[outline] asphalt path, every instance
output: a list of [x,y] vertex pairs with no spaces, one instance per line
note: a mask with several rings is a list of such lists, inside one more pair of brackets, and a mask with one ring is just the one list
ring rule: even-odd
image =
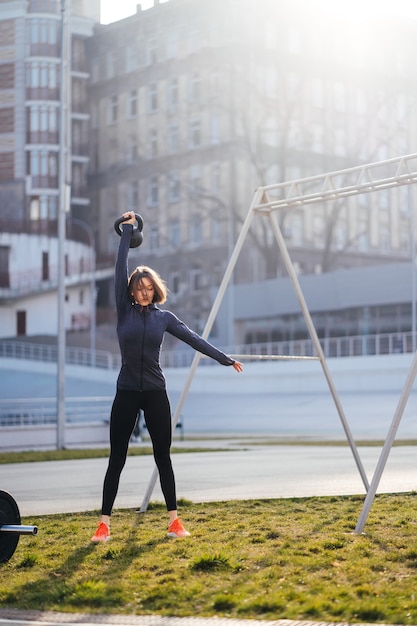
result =
[[[242,438],[227,442],[222,441],[212,442],[213,446],[229,446],[226,451],[216,451],[208,446],[207,451],[173,454],[178,496],[196,502],[224,501],[232,499],[282,498],[339,495],[366,494],[365,488],[350,446],[290,445],[266,445],[247,442]],[[11,493],[17,502],[22,516],[79,512],[100,509],[103,478],[107,464],[107,458],[0,465],[0,487]],[[392,448],[376,493],[409,492],[417,488],[417,447],[406,445]],[[130,456],[123,471],[115,508],[139,508],[150,483],[154,467],[153,458],[149,456]],[[358,453],[369,482],[371,482],[382,447],[359,446]],[[150,501],[163,501],[158,480]]]

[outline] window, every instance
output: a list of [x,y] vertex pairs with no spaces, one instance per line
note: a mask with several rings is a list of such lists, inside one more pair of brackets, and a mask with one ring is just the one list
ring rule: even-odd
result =
[[147,109],[148,113],[152,113],[156,112],[158,108],[157,85],[156,83],[153,83],[148,86],[147,95]]
[[148,139],[148,157],[151,159],[155,159],[158,155],[158,134],[156,129],[150,129]]
[[127,144],[127,162],[129,163],[133,163],[136,161],[137,157],[137,144],[136,137],[132,136],[131,135],[128,139]]
[[319,215],[315,215],[313,219],[313,233],[314,243],[319,246],[323,245],[324,229],[325,231],[324,221],[323,216]]
[[214,242],[219,242],[221,238],[221,221],[219,215],[215,214],[212,214],[211,219],[211,240]]
[[389,190],[385,190],[383,191],[382,191],[378,194],[379,206],[382,209],[389,209],[390,205],[390,192]]
[[190,284],[192,291],[199,291],[202,287],[202,273],[200,268],[193,268],[190,272]]
[[95,83],[99,81],[99,64],[98,59],[95,58],[91,60],[91,83]]
[[167,59],[173,59],[177,57],[178,51],[178,33],[172,30],[170,30],[167,35],[166,48],[166,55]]
[[109,124],[116,123],[118,118],[118,96],[114,94],[109,100],[108,120]]
[[201,144],[201,127],[200,120],[195,119],[190,121],[189,126],[189,148],[193,149],[199,147]]
[[149,239],[150,249],[153,250],[157,250],[159,247],[159,233],[158,226],[154,225],[150,227]]
[[404,215],[410,215],[410,203],[409,190],[408,186],[403,186],[399,187],[397,191],[398,205],[400,212]]
[[168,129],[168,149],[171,154],[176,153],[179,151],[179,129],[178,125],[171,125]]
[[34,177],[44,177],[55,178],[58,173],[58,155],[54,153],[49,153],[45,150],[33,150],[30,154],[30,174]]
[[220,130],[219,117],[217,113],[213,114],[212,115],[210,121],[210,140],[211,144],[215,145],[219,144],[220,140]]
[[106,57],[106,73],[107,79],[109,79],[113,78],[116,74],[116,55],[114,51],[108,51]]
[[179,174],[175,172],[170,174],[168,178],[168,202],[172,203],[180,201],[180,181]]
[[173,273],[172,274],[170,280],[171,288],[171,292],[176,295],[179,291],[181,282],[180,279],[180,274],[177,272]]
[[9,260],[10,256],[10,247],[2,245],[0,247],[0,287],[6,288],[10,287]]
[[338,250],[342,250],[345,248],[347,240],[347,224],[344,223],[336,225],[334,232],[334,247]]
[[211,74],[209,86],[210,88],[210,96],[213,98],[217,98],[220,94],[220,76],[218,72]]
[[388,227],[388,226],[381,225],[380,230],[380,249],[385,252],[389,252],[390,250],[390,242],[391,244],[390,231]]
[[147,202],[148,206],[155,206],[158,204],[159,196],[159,190],[158,177],[154,176],[148,181],[147,190]]
[[157,63],[157,44],[156,40],[152,38],[152,39],[148,40],[147,45],[146,52],[147,60],[147,64],[150,65]]
[[167,87],[167,106],[169,113],[173,113],[176,111],[178,103],[178,81],[176,78],[169,80]]
[[189,92],[189,98],[190,102],[195,104],[200,102],[201,94],[201,79],[199,73],[194,73],[191,77],[190,81]]
[[291,225],[291,232],[293,246],[294,245],[302,246],[303,242],[303,220],[302,215],[298,214],[294,214],[292,218]]
[[128,97],[127,106],[127,114],[128,118],[135,118],[137,115],[137,90],[135,89],[136,90],[131,90]]
[[84,174],[84,168],[83,164],[77,163],[72,163],[72,188],[71,192],[74,197],[82,197],[85,192],[85,187],[84,183],[85,179]]
[[29,132],[33,133],[38,132],[55,134],[58,129],[58,108],[51,105],[32,105],[29,110]]
[[202,228],[201,219],[200,215],[193,215],[190,221],[190,242],[194,244],[200,244],[202,240]]
[[57,42],[57,33],[58,25],[57,21],[44,18],[40,19],[36,18],[30,20],[30,44],[42,44],[55,45]]
[[43,251],[45,252],[42,252],[42,280],[45,281],[49,280],[49,254],[47,251]]
[[59,65],[44,61],[33,61],[27,66],[26,85],[29,88],[40,88],[57,89],[58,85],[58,77]]
[[216,163],[212,165],[211,174],[211,191],[213,194],[217,194],[220,192],[221,184],[221,169],[220,164]]
[[178,219],[175,219],[170,222],[169,227],[169,240],[171,245],[175,247],[179,247],[181,242],[180,231],[180,223]]
[[137,63],[138,56],[137,52],[134,46],[127,46],[125,50],[125,60],[126,72],[128,73],[136,70],[138,66],[138,61]]
[[201,178],[201,171],[200,166],[196,165],[191,168],[189,181],[190,195],[193,198],[197,198],[202,189]]
[[128,196],[127,198],[128,210],[136,211],[138,207],[139,203],[139,186],[137,181],[131,181],[128,186]]

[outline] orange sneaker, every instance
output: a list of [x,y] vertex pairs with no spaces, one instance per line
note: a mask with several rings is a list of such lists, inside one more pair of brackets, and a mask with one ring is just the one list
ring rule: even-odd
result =
[[110,538],[110,532],[109,528],[104,522],[100,522],[95,533],[91,539],[93,543],[107,542]]
[[190,536],[190,534],[184,527],[179,518],[177,518],[169,525],[167,536],[171,538],[179,538],[186,537]]

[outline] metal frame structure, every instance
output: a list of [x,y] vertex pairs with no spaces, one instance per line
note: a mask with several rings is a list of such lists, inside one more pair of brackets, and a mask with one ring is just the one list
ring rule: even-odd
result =
[[[299,208],[323,202],[417,183],[417,153],[409,155],[325,174],[287,182],[261,187],[256,190],[215,299],[202,334],[203,338],[208,338],[249,230],[255,216],[265,216],[269,219],[271,228],[276,240],[306,323],[315,351],[315,356],[310,358],[320,361],[326,380],[362,480],[368,496],[367,509],[371,506],[373,496],[360,458],[338,395],[328,368],[327,363],[283,236],[275,214],[280,210]],[[189,372],[172,419],[173,427],[176,426],[201,357],[201,353],[195,353]],[[416,358],[400,402],[400,406],[394,419],[397,426],[402,414],[402,410],[408,398],[417,369]],[[140,512],[146,512],[158,475],[156,465],[140,508]],[[393,426],[392,433],[387,438],[384,456],[388,456],[397,429]],[[297,357],[275,355],[279,358],[297,359]],[[257,360],[263,359],[265,355],[256,355]],[[381,475],[384,464],[381,463]]]

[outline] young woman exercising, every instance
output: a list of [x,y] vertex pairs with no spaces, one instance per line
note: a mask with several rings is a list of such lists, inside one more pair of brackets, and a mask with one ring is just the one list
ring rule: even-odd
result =
[[95,543],[104,542],[110,539],[110,518],[117,493],[121,473],[126,461],[129,442],[139,410],[143,410],[146,425],[152,442],[154,458],[159,472],[160,482],[169,517],[167,536],[175,538],[190,536],[178,518],[175,481],[170,454],[172,435],[171,411],[166,389],[166,381],[160,365],[160,351],[165,331],[188,344],[196,350],[214,359],[223,365],[232,366],[238,373],[243,370],[242,364],[223,353],[190,329],[170,311],[156,307],[166,301],[168,291],[165,283],[155,271],[145,266],[139,266],[128,276],[128,255],[135,217],[134,212],[125,212],[115,270],[115,292],[117,315],[117,331],[122,361],[121,369],[118,376],[116,393],[111,410],[110,423],[110,457],[104,481],[101,520],[91,540]]

